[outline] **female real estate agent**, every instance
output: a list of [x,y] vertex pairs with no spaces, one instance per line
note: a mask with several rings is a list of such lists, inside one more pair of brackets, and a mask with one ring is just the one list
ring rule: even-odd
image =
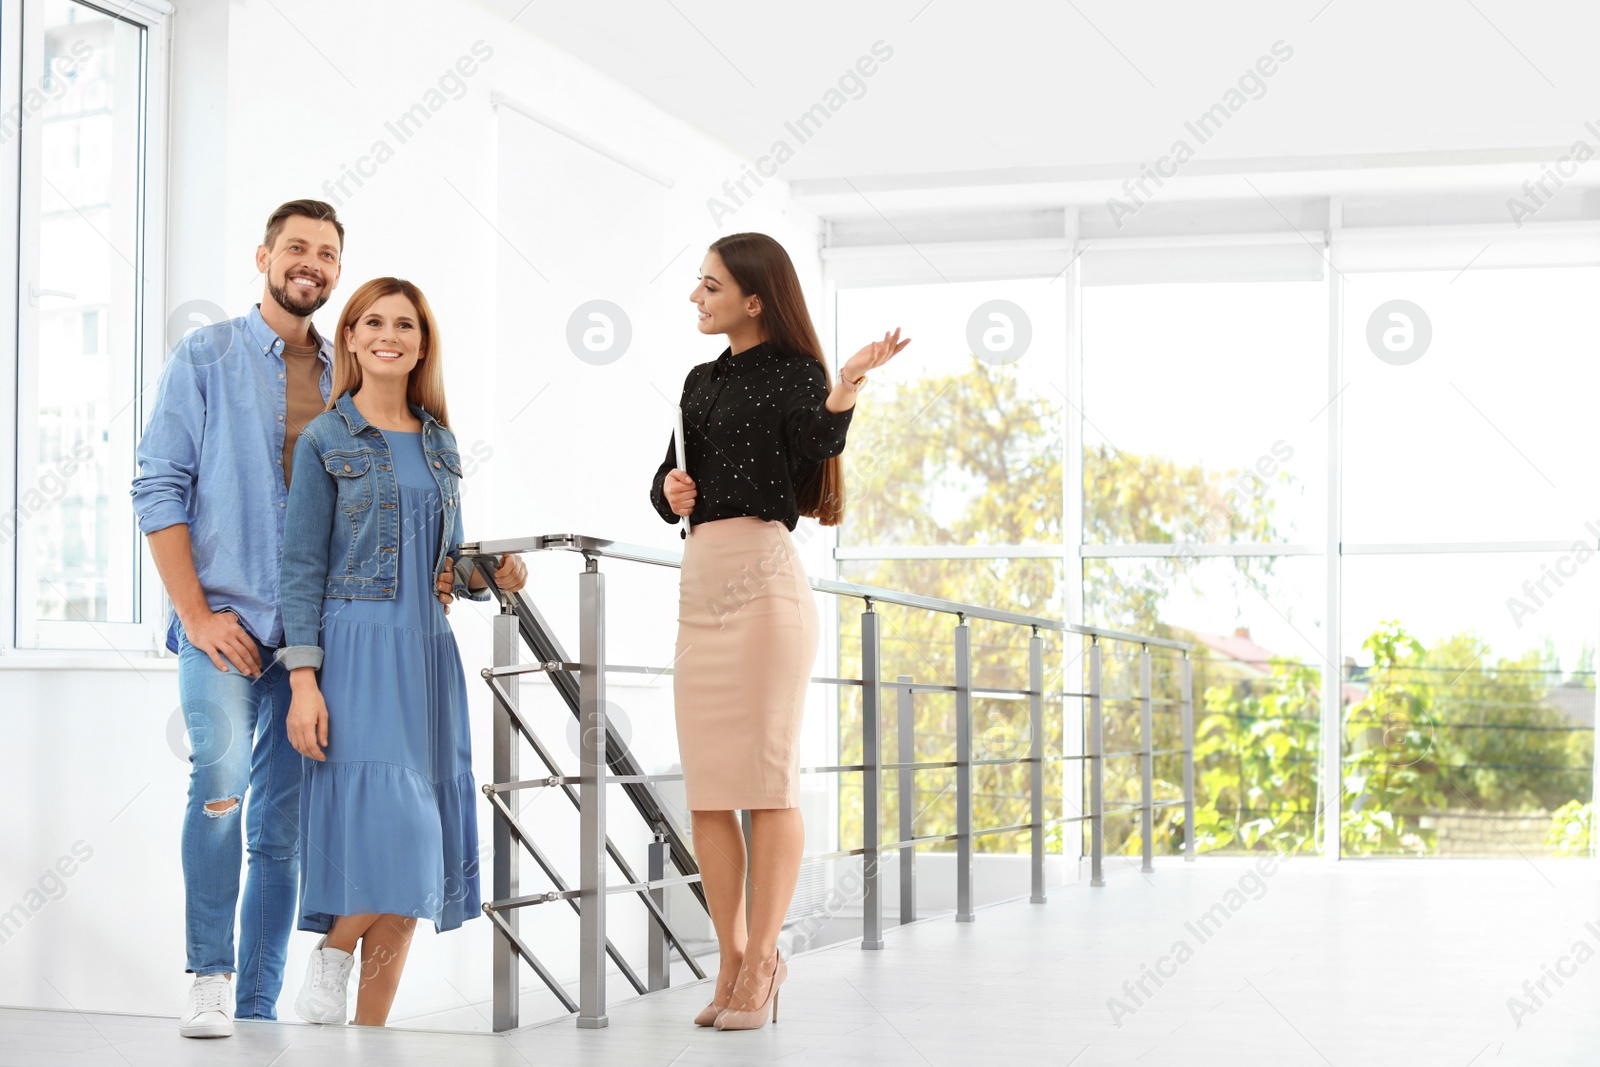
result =
[[[836,525],[843,511],[842,454],[860,383],[910,342],[895,332],[860,349],[840,370],[840,381],[833,385],[791,260],[778,242],[760,233],[723,236],[707,252],[691,300],[698,307],[700,333],[726,335],[729,347],[715,360],[692,368],[681,395],[687,471],[676,468],[673,446],[652,481],[651,503],[667,522],[690,517],[682,567],[674,681],[677,732],[696,855],[721,952],[714,998],[694,1022],[724,1030],[757,1028],[776,1016],[777,996],[788,970],[775,945],[798,878],[805,838],[799,803],[798,738],[808,682],[818,645],[818,615],[791,533],[801,514]],[[749,857],[735,811],[750,810],[752,829]],[[752,893],[744,897],[747,863]]]

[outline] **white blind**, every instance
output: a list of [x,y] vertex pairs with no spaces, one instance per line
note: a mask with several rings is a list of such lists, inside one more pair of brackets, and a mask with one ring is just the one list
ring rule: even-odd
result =
[[1153,241],[1149,247],[1138,247],[1130,243],[1106,249],[1088,241],[1080,261],[1081,281],[1084,286],[1134,285],[1171,283],[1256,281],[1263,282],[1322,280],[1327,268],[1320,232],[1301,238],[1218,244],[1200,244]]

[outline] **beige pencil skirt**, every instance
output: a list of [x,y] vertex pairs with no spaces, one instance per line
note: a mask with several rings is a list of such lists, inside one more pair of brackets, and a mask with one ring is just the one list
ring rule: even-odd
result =
[[799,737],[808,682],[818,647],[818,612],[792,537],[782,522],[740,516],[695,525],[686,539],[682,569],[674,680],[676,726],[689,810],[737,810],[798,807],[799,800]]

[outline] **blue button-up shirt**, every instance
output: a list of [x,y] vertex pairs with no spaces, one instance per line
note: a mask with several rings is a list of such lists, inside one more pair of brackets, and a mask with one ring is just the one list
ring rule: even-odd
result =
[[[137,456],[138,473],[131,490],[139,527],[146,535],[183,522],[189,524],[195,569],[211,610],[234,610],[246,630],[268,647],[278,647],[284,638],[279,599],[279,575],[288,494],[282,464],[287,412],[287,367],[282,357],[283,341],[265,322],[257,305],[246,316],[195,330],[175,346],[163,370]],[[321,390],[325,400],[332,390],[332,340],[313,334],[322,361]],[[180,624],[174,611],[167,627],[166,646],[176,653]]]

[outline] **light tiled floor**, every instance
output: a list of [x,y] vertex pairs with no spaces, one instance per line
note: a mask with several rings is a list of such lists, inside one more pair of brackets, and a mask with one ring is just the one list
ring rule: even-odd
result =
[[[498,1036],[242,1023],[231,1041],[183,1041],[169,1019],[0,1009],[0,1064],[63,1067],[229,1064],[282,1067],[360,1064],[543,1067],[547,1065],[850,1064],[1162,1064],[1291,1067],[1295,1065],[1574,1065],[1600,1063],[1600,933],[1600,869],[1588,861],[1293,861],[1258,879],[1241,859],[1205,858],[1195,864],[1163,863],[1152,877],[1120,873],[1102,890],[1080,885],[1054,891],[1048,905],[1012,903],[983,910],[972,925],[939,919],[891,931],[881,953],[842,945],[795,959],[777,1027],[727,1034],[695,1029],[688,1021],[708,995],[702,984],[617,1004],[605,1030],[581,1032],[568,1020]],[[1521,988],[1548,968],[1565,971],[1532,1003]],[[1515,995],[1534,1010],[1515,1018],[1507,1000]],[[1160,984],[1144,976],[1147,965],[1165,972]]]

